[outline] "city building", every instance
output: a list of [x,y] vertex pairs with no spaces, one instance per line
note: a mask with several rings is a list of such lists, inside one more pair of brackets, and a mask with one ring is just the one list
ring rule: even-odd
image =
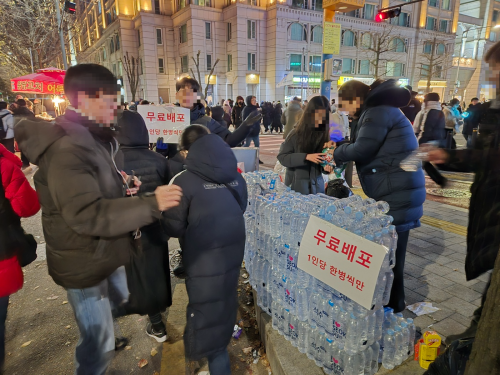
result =
[[[95,0],[90,2],[80,1],[78,8],[81,26],[76,47],[78,62],[95,62],[106,66],[115,73],[124,86],[122,94],[125,101],[131,101],[132,97],[127,72],[126,56],[137,58],[139,82],[135,99],[143,98],[155,102],[175,102],[175,81],[187,75],[200,79],[205,91],[210,75],[210,84],[207,90],[207,102],[215,104],[221,100],[238,96],[255,95],[259,101],[287,100],[295,95],[306,98],[318,92],[322,78],[321,65],[323,30],[322,0]],[[447,97],[454,93],[446,88],[449,81],[453,82],[451,71],[459,16],[459,0],[427,0],[417,4],[407,4],[401,1],[367,0],[363,8],[346,14],[337,13],[335,21],[342,26],[340,55],[333,57],[342,61],[341,70],[332,76],[332,97],[336,96],[337,85],[354,78],[370,83],[376,78],[394,78],[422,93],[429,89]],[[392,20],[378,23],[373,20],[379,8],[401,4],[401,14]]]

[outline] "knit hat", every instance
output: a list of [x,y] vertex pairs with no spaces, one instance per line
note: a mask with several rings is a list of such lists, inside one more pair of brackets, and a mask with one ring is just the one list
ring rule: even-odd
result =
[[431,93],[426,94],[424,97],[424,102],[430,101],[434,101],[438,102],[440,101],[440,97],[438,93],[431,92]]

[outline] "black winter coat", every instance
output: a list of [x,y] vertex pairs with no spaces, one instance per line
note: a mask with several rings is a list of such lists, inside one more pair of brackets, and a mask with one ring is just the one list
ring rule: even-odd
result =
[[445,116],[442,110],[431,109],[428,113],[426,119],[423,129],[422,136],[418,139],[419,144],[424,144],[433,141],[437,141],[444,146],[444,140],[446,139],[445,120]]
[[467,111],[469,115],[464,119],[464,123],[462,133],[464,135],[472,135],[473,133],[473,129],[477,129],[479,123],[481,119],[482,107],[481,109],[482,105],[483,104],[479,103],[475,105],[470,104],[467,110]]
[[139,228],[150,224],[159,219],[160,215],[155,197],[124,197],[123,179],[116,169],[114,159],[115,152],[110,153],[106,147],[110,145],[95,137],[89,130],[88,125],[92,125],[91,121],[68,108],[64,116],[57,117],[55,124],[36,119],[20,121],[15,127],[15,136],[30,162],[40,167],[33,178],[42,208],[42,220],[47,248],[47,261],[49,273],[57,284],[67,288],[75,288],[80,289],[94,286],[104,280],[118,268],[129,261],[133,248],[131,232]]
[[237,104],[233,106],[232,113],[231,112],[232,124],[236,127],[234,128],[238,128],[243,121],[242,113],[244,108],[245,108],[245,104],[243,102],[243,105],[241,107],[238,105]]
[[[466,280],[472,280],[494,267],[500,244],[500,150],[491,147],[489,136],[484,131],[479,134],[477,144],[483,149],[447,150],[450,155],[450,161],[446,165],[446,170],[451,170],[463,172],[475,172],[474,182],[471,186],[471,196],[469,208],[469,218],[467,236],[467,253],[465,263]],[[500,109],[488,109],[481,115],[479,129],[485,124],[492,124],[497,126],[496,134],[500,133]]]
[[355,142],[351,144],[343,144],[335,150],[334,157],[337,164],[355,160],[358,175],[364,192],[371,198],[388,202],[390,206],[389,215],[392,215],[398,232],[403,232],[420,226],[419,220],[423,213],[423,206],[426,196],[424,175],[421,168],[416,172],[405,172],[400,168],[399,163],[419,147],[410,122],[398,108],[407,103],[410,97],[409,91],[396,85],[394,80],[388,80],[372,90],[365,101],[366,107],[359,118],[354,138]]
[[[141,228],[141,239],[142,251],[132,257],[130,264],[126,264],[127,278],[130,295],[129,302],[126,307],[127,313],[132,313],[144,315],[149,313],[154,314],[165,310],[172,302],[168,245],[168,238],[161,228],[160,221]],[[141,194],[154,192],[158,186],[165,185],[170,181],[171,175],[168,159],[159,154],[149,150],[149,134],[143,119],[137,112],[124,111],[118,123],[120,130],[118,138],[123,156],[124,171],[131,176],[133,170],[136,176],[140,177],[142,184],[140,188]]]
[[411,99],[407,106],[401,108],[401,110],[411,123],[413,124],[414,121],[416,116],[421,109],[421,104],[419,100],[414,98],[412,99]]
[[[243,110],[242,113],[242,117],[243,121],[253,112],[258,110],[257,106],[251,104],[251,102],[252,96],[247,96],[246,101],[246,105]],[[255,122],[253,126],[249,129],[251,129],[248,135],[249,136],[254,137],[259,135],[261,130],[260,124],[260,120],[256,122]]]
[[246,182],[237,171],[237,162],[230,148],[214,135],[207,135],[194,143],[190,148],[186,161],[186,170],[174,179],[173,183],[182,187],[183,195],[179,206],[164,213],[163,223],[169,235],[180,238],[183,242],[183,261],[187,274],[186,285],[189,301],[187,308],[187,323],[184,335],[185,348],[187,358],[196,360],[226,348],[230,341],[236,319],[238,305],[237,296],[238,281],[245,245],[245,224],[243,216],[247,202]]

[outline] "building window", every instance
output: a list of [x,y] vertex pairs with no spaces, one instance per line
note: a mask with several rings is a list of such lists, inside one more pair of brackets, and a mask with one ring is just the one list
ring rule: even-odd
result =
[[159,58],[158,61],[158,70],[159,74],[164,74],[165,71],[164,66],[164,60],[163,58]]
[[162,30],[158,28],[157,30],[156,28],[156,35],[157,41],[157,45],[161,45],[163,44],[162,37]]
[[227,70],[228,72],[232,71],[232,56],[233,55],[229,54],[227,56]]
[[179,0],[178,7],[179,10],[185,8],[187,4],[187,0]]
[[442,0],[442,9],[444,10],[448,10],[452,9],[450,7],[451,3],[450,0]]
[[430,42],[425,42],[424,44],[424,48],[423,53],[427,54],[431,54],[432,52],[432,43]]
[[115,47],[116,51],[120,50],[120,40],[118,35],[116,35],[115,40]]
[[292,23],[290,27],[290,39],[296,41],[306,41],[307,37],[305,28],[302,24],[296,23]]
[[122,63],[120,60],[118,63],[118,73],[120,77],[123,75]]
[[292,6],[295,7],[300,8],[307,9],[307,0],[292,0]]
[[102,13],[102,9],[100,0],[97,0],[98,8],[98,14],[100,15]]
[[405,72],[405,64],[401,63],[393,62],[387,62],[387,71],[386,75],[389,77],[397,77],[404,76]]
[[434,7],[438,7],[439,1],[440,0],[428,0],[428,2],[429,6]]
[[231,40],[232,28],[231,23],[227,23],[227,41],[230,41]]
[[256,21],[248,20],[247,21],[247,38],[250,39],[256,39]]
[[360,18],[360,9],[358,9],[345,13],[346,16],[348,16],[356,18]]
[[440,20],[439,27],[439,31],[444,33],[448,32],[448,20]]
[[298,54],[291,54],[290,57],[290,70],[293,71],[298,71],[298,72],[302,71],[302,56],[304,55]]
[[212,68],[212,55],[207,54],[206,57],[206,65],[207,71],[210,71]]
[[188,39],[187,36],[187,24],[185,24],[180,27],[180,43],[186,43]]
[[345,74],[355,74],[355,60],[353,59],[347,58],[343,58],[342,61],[342,73]]
[[248,53],[248,70],[251,71],[255,71],[256,69],[256,54],[254,53]]
[[187,73],[189,68],[188,60],[188,56],[186,55],[181,57],[181,73]]
[[143,62],[142,58],[139,59],[140,65],[140,75],[141,75],[145,74],[143,72]]
[[342,45],[345,46],[355,46],[355,33],[349,30],[345,30],[342,34]]
[[421,74],[420,72],[421,77],[423,77],[427,78],[429,75],[429,65],[423,64],[422,63],[421,70]]
[[112,66],[112,70],[113,74],[116,78],[117,75],[116,66],[116,64],[113,64]]
[[375,16],[375,5],[369,4],[365,4],[364,6],[363,13],[363,17],[364,19],[373,20]]
[[322,43],[323,39],[323,27],[321,26],[316,26],[312,29],[311,40],[314,43]]
[[324,11],[323,10],[323,6],[322,8],[323,0],[312,0],[312,10]]
[[112,17],[110,12],[106,12],[106,24],[109,26],[112,22]]
[[427,17],[426,28],[428,30],[435,30],[436,26],[436,18],[432,17]]
[[370,64],[370,60],[359,60],[358,63],[358,74],[363,75],[368,75],[369,73]]
[[410,17],[408,13],[401,12],[399,16],[391,19],[390,22],[393,25],[401,26],[406,27],[410,27]]
[[440,43],[440,44],[437,45],[437,49],[436,50],[437,55],[444,55],[446,51],[446,49],[445,45]]
[[399,38],[394,38],[391,42],[391,50],[395,52],[406,52],[406,46],[403,40]]
[[321,56],[309,56],[309,72],[320,73],[321,71],[322,64],[322,60]]
[[498,10],[494,10],[493,13],[492,18],[492,22],[495,26],[496,25],[498,20],[499,12]]
[[257,6],[257,0],[248,0],[246,1],[248,6],[249,5]]
[[93,9],[91,9],[91,11],[89,13],[88,17],[88,21],[90,26],[94,24],[94,16]]
[[140,30],[137,30],[138,45],[141,46],[141,39]]
[[106,48],[103,48],[102,51],[103,60],[104,62],[107,58],[107,53]]
[[154,0],[154,8],[155,14],[161,14],[160,9],[160,0]]
[[361,47],[365,49],[367,49],[371,48],[372,44],[372,37],[370,33],[364,33],[361,38]]
[[112,18],[113,22],[115,20],[117,15],[116,13],[116,9],[114,5],[113,4],[112,13]]
[[211,39],[211,26],[210,22],[205,22],[205,39]]
[[110,42],[110,54],[114,53],[115,51],[115,47],[113,37]]
[[436,65],[432,73],[432,77],[435,78],[441,79],[442,78],[443,68],[442,66]]
[[490,34],[489,40],[493,42],[496,42],[497,38],[497,36],[495,32],[493,31],[491,31]]

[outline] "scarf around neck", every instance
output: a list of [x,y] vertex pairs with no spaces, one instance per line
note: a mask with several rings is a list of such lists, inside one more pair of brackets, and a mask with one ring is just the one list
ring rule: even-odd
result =
[[424,103],[424,105],[421,110],[416,116],[413,126],[415,134],[419,135],[419,140],[423,133],[428,114],[432,109],[442,111],[441,103],[437,101],[429,101]]

